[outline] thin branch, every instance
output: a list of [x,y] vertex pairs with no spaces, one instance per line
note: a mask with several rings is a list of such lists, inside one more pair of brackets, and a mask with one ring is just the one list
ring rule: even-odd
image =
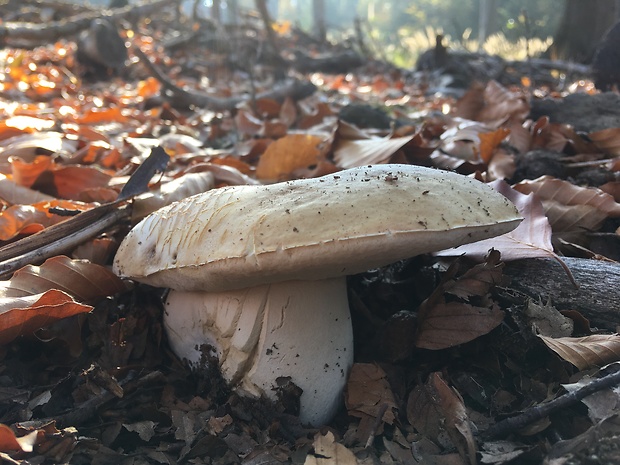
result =
[[594,393],[620,384],[620,367],[616,367],[616,371],[601,378],[595,380],[575,391],[567,393],[551,401],[544,404],[535,406],[514,417],[507,418],[499,422],[492,426],[483,433],[483,437],[487,439],[503,437],[510,433],[515,432],[523,428],[532,423],[542,419],[552,413],[577,403],[586,397]]

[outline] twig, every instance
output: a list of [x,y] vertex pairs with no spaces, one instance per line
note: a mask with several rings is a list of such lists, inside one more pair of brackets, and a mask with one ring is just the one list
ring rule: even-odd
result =
[[380,406],[374,421],[370,430],[369,436],[367,439],[365,446],[366,449],[370,447],[374,441],[378,430],[382,423],[383,417],[388,407],[388,403],[383,402]]
[[82,213],[68,220],[45,229],[36,234],[8,246],[1,250],[3,260],[0,264],[0,278],[6,278],[20,268],[29,264],[42,262],[47,258],[64,253],[91,238],[99,234],[124,219],[131,218],[131,209],[130,205],[107,204]]
[[543,418],[556,411],[577,403],[589,395],[604,389],[620,384],[620,367],[615,367],[616,371],[601,378],[595,380],[575,391],[567,393],[547,403],[535,406],[514,417],[507,418],[499,422],[492,426],[483,433],[483,438],[488,439],[502,437],[508,434],[519,430],[530,424]]

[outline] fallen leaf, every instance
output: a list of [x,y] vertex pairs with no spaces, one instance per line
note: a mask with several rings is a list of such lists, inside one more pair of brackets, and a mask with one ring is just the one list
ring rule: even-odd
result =
[[554,251],[551,241],[551,227],[545,214],[541,203],[533,194],[525,195],[515,190],[502,180],[498,180],[488,184],[515,204],[520,214],[524,219],[518,227],[509,233],[489,239],[468,244],[451,249],[446,249],[435,254],[439,256],[456,256],[464,254],[473,259],[480,260],[492,249],[500,250],[503,261],[509,261],[527,258],[552,258],[558,261],[564,269],[575,286],[576,284],[572,275],[566,265]]
[[596,146],[604,153],[612,155],[620,155],[620,128],[616,127],[612,127],[594,132],[588,133],[588,138],[593,141]]
[[84,303],[104,297],[116,294],[125,290],[124,282],[107,268],[84,260],[72,260],[65,256],[57,256],[49,259],[40,266],[28,265],[15,272],[10,281],[0,281],[0,298],[7,298],[24,297],[52,290],[60,290],[77,298]]
[[396,152],[413,139],[413,135],[410,136],[391,138],[390,137],[352,140],[339,139],[336,143],[334,149],[334,158],[336,165],[344,169],[352,168],[372,164],[377,164],[385,162]]
[[335,438],[332,432],[328,431],[325,435],[318,433],[315,437],[313,444],[314,452],[307,455],[304,465],[357,465],[358,462],[354,454],[342,444],[335,442]]
[[31,205],[15,205],[8,208],[0,213],[0,241],[7,241],[13,238],[19,234],[33,234],[47,227],[62,222],[69,217],[50,213],[50,208],[78,211],[86,211],[93,207],[89,204],[64,200],[52,200],[47,201],[37,202]]
[[264,181],[278,181],[291,179],[291,174],[298,169],[303,169],[317,164],[324,158],[325,152],[320,146],[326,139],[323,137],[311,134],[288,134],[269,145],[260,158],[258,164],[256,171],[256,177]]
[[508,90],[497,82],[492,80],[484,86],[476,85],[471,87],[461,99],[457,103],[454,115],[468,119],[488,123],[496,127],[503,122],[512,119],[519,121],[523,121],[529,113],[530,107],[526,98],[522,93],[514,92]]
[[543,176],[532,181],[526,180],[515,185],[514,189],[525,194],[534,193],[542,203],[547,217],[554,232],[558,233],[574,231],[595,231],[599,229],[606,218],[611,217],[615,218],[620,217],[620,204],[616,202],[612,196],[596,188],[588,188],[577,186],[569,182],[548,176]]
[[472,465],[476,463],[476,444],[463,400],[459,394],[445,382],[440,373],[436,372],[430,375],[426,383],[418,386],[411,391],[407,401],[407,418],[410,424],[417,430],[433,441],[437,441],[441,432],[445,431],[458,450],[461,457]]
[[578,338],[552,338],[540,335],[538,336],[546,345],[563,359],[571,363],[581,370],[585,370],[594,367],[600,367],[616,361],[620,360],[620,336],[616,334],[610,335],[594,335]]
[[30,334],[43,327],[48,326],[54,322],[77,314],[90,312],[93,307],[75,302],[68,294],[57,290],[50,290],[44,293],[18,298],[0,298],[0,345],[5,345],[20,336]]
[[[349,375],[345,397],[345,403],[350,415],[362,418],[367,415],[375,419],[383,409],[384,412],[381,418],[382,422],[392,424],[395,419],[394,410],[396,407],[392,391],[388,382],[386,373],[376,364],[356,363],[353,366]],[[387,404],[387,410],[382,406]]]
[[460,302],[442,302],[437,303],[431,307],[423,309],[423,315],[419,320],[418,326],[415,336],[415,347],[433,350],[440,350],[462,344],[488,333],[502,322],[504,314],[496,304],[488,308],[475,306]]

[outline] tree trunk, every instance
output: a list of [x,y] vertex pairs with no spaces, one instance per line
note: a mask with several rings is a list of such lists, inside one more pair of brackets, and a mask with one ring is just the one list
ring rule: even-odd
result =
[[478,42],[478,49],[481,50],[487,38],[493,31],[494,14],[496,11],[496,0],[479,0],[479,19]]
[[563,16],[553,42],[548,51],[550,58],[557,60],[569,60],[586,63],[591,61],[597,46],[607,30],[612,26],[618,13],[616,0],[565,0]]
[[313,21],[314,31],[315,35],[320,42],[326,42],[326,34],[325,11],[325,0],[313,0],[312,4],[313,6]]
[[211,18],[217,23],[219,24],[221,21],[221,9],[220,0],[212,0],[211,14]]

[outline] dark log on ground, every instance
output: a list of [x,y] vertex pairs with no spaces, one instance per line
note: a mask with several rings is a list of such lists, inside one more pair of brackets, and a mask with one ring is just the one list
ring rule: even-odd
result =
[[348,50],[339,53],[327,54],[317,57],[310,56],[300,50],[295,50],[295,59],[293,63],[293,68],[302,73],[315,72],[320,72],[330,74],[344,74],[350,72],[366,63],[366,59],[354,51]]
[[128,57],[125,41],[121,38],[115,25],[107,19],[100,18],[93,21],[90,27],[82,32],[79,37],[77,43],[77,52],[76,57],[81,63],[89,68],[93,68],[93,72],[102,75],[106,75],[108,71],[116,72],[122,69]]
[[17,22],[0,24],[0,42],[4,45],[13,45],[17,42],[29,41],[33,45],[56,41],[60,38],[72,35],[90,27],[92,21],[98,18],[105,18],[111,21],[130,18],[137,18],[149,15],[158,10],[172,6],[176,7],[180,0],[154,0],[118,9],[83,13],[62,20],[38,24]]
[[[508,287],[533,299],[546,301],[550,299],[552,305],[559,310],[577,310],[590,320],[592,326],[611,331],[616,331],[620,312],[620,293],[618,285],[620,281],[620,264],[589,259],[573,258],[562,258],[571,270],[580,288],[576,289],[571,283],[563,269],[555,260],[539,259],[526,259],[508,263],[504,270],[506,275],[512,280]],[[515,296],[515,303],[519,301],[519,296]]]

